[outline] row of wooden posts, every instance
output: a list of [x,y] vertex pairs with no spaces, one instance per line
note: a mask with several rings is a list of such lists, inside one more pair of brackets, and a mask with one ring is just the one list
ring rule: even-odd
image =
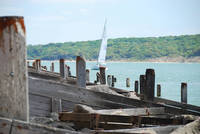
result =
[[[86,86],[86,82],[89,82],[90,80],[89,73],[90,73],[89,69],[86,69],[86,62],[84,58],[79,56],[77,56],[76,61],[76,72],[77,84],[80,88],[81,87],[85,88]],[[70,77],[71,75],[70,67],[65,64],[65,60],[64,59],[60,59],[59,62],[59,67],[60,72],[59,72],[61,77],[64,79],[66,79]],[[34,68],[38,71],[45,70],[47,70],[47,67],[45,66],[41,66],[41,61],[40,59],[36,59],[32,64],[33,68]],[[103,84],[105,83],[106,84],[104,81],[105,81],[105,72],[104,68],[100,68],[100,83]],[[55,71],[54,67],[54,63],[52,62],[50,67],[50,71],[53,72]],[[29,67],[29,63],[28,61],[28,65]]]
[[[135,81],[134,88],[136,93],[138,94],[139,90],[138,90],[139,88],[137,87],[140,87],[140,95],[141,99],[149,100],[153,100],[155,91],[155,71],[152,69],[147,69],[145,75],[140,75],[139,81],[139,85],[138,82],[138,80]],[[181,102],[183,103],[187,103],[187,83],[181,83]],[[161,95],[161,85],[159,84],[157,84],[157,97],[160,97]],[[129,87],[130,87],[130,78],[127,78],[126,81],[126,86]]]
[[[77,56],[76,61],[76,76],[78,80],[77,83],[80,87],[85,87],[86,83],[86,81],[90,82],[90,78],[89,76],[90,70],[88,69],[86,69],[86,63],[85,59],[79,56]],[[71,74],[70,67],[65,64],[65,60],[64,59],[60,59],[59,62],[60,70],[60,74],[62,78],[66,79],[66,78],[71,76]],[[106,84],[106,80],[105,67],[100,67],[100,72],[97,72],[97,79],[94,83]],[[41,61],[40,59],[36,59],[32,64],[33,68],[34,68],[38,71],[45,70],[47,70],[47,67],[45,66],[41,66]],[[108,75],[107,82],[110,87],[114,87],[114,83],[116,82],[116,77],[115,79],[114,75]],[[54,72],[54,63],[52,62],[50,67],[50,71],[53,72]],[[28,64],[29,66],[29,61]]]
[[[139,88],[140,90],[140,95],[141,99],[148,100],[153,100],[155,96],[155,73],[154,69],[146,69],[146,71],[145,75],[140,75],[139,81],[137,80],[135,81],[134,88],[136,93],[139,94]],[[88,82],[90,81],[89,74],[90,73],[89,69],[86,69],[86,63],[85,59],[79,56],[77,56],[76,61],[76,68],[77,86],[85,88],[86,86],[86,82]],[[60,73],[61,77],[65,79],[71,75],[70,68],[69,66],[65,65],[65,61],[64,59],[60,59],[59,61],[60,67]],[[106,84],[106,74],[105,72],[106,68],[104,67],[100,67],[99,72],[97,72],[97,79],[94,83]],[[187,83],[181,83],[181,102],[186,103],[187,103]],[[110,87],[114,87],[115,81],[116,83],[116,78],[112,75],[108,75],[107,78],[107,85]],[[47,67],[43,67],[42,68],[40,59],[38,59],[33,62],[33,67],[37,68],[35,69],[37,70],[41,70],[41,68],[45,69]],[[161,95],[161,85],[159,84],[157,84],[157,97],[160,97]],[[129,87],[130,87],[130,78],[127,78],[126,81],[126,86]],[[50,69],[53,73],[54,71],[54,63],[52,62]]]

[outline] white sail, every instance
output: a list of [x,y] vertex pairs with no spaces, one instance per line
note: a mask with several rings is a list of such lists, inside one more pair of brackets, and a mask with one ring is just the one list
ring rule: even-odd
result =
[[101,45],[99,53],[98,61],[97,65],[98,64],[100,65],[105,64],[106,55],[107,45],[107,39],[106,30],[106,26],[107,20],[105,20],[104,28],[103,31]]

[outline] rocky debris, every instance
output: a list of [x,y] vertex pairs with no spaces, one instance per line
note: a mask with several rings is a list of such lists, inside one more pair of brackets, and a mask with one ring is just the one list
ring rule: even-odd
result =
[[92,108],[88,106],[79,104],[77,104],[74,106],[73,113],[97,113],[95,112],[97,111]]
[[50,115],[53,120],[55,121],[59,121],[59,114],[56,112],[52,112]]
[[176,116],[172,116],[171,118],[178,119],[191,120],[196,120],[200,117],[199,116],[191,115],[174,115]]
[[91,133],[91,130],[87,128],[84,128],[80,130],[80,132],[87,133]]
[[98,131],[100,132],[104,132],[105,134],[108,133],[113,133],[124,134],[122,133],[130,134],[128,133],[133,134],[131,133],[138,134],[159,134],[157,133],[152,129],[150,128],[143,128],[141,129],[124,129],[112,130],[108,130]]
[[108,130],[93,130],[90,132],[96,132],[111,133],[116,133],[120,134],[118,133],[122,134],[124,133],[128,134],[130,133],[130,134],[134,133],[135,134],[135,133],[140,134],[168,134],[172,132],[180,126],[177,125],[173,125],[168,126],[162,126],[154,127],[138,128],[124,129]]
[[63,122],[56,120],[58,119],[54,120],[53,118],[41,117],[31,117],[30,120],[31,123],[41,124],[45,125],[49,127],[53,127],[58,128],[65,129],[73,131],[75,131],[74,126],[74,124],[70,122],[71,123],[67,122]]
[[76,104],[73,110],[73,113],[93,113],[100,114],[115,115],[129,115],[125,113],[123,109],[117,109],[112,111],[106,112],[106,110],[95,110],[92,108],[88,106],[80,104]]
[[129,91],[131,92],[125,93],[122,94],[126,96],[126,97],[135,99],[140,100],[140,98],[135,94],[137,93],[133,91]]
[[121,109],[117,109],[117,110],[111,112],[110,115],[127,115],[128,117],[128,114],[123,111],[125,110]]
[[[36,117],[31,119],[32,122],[28,122],[17,120],[13,120],[6,118],[4,118],[0,117],[0,124],[3,124],[1,125],[0,126],[0,134],[20,134],[83,134],[83,132],[78,132],[73,130],[75,129],[71,129],[71,130],[67,127],[69,129],[66,129],[66,127],[61,129],[57,126],[59,124],[54,125],[49,125],[49,123],[51,124],[52,120],[53,119],[49,119],[41,117]],[[63,126],[70,126],[65,124],[67,123],[65,123],[61,125]],[[53,121],[53,122],[57,123],[54,121]],[[56,126],[58,127],[53,127]],[[38,123],[39,122],[41,123]]]
[[88,86],[86,87],[87,89],[99,92],[102,92],[115,95],[123,96],[123,95],[118,93],[115,91],[111,89],[106,85],[96,85],[94,86]]
[[189,123],[182,127],[180,127],[175,130],[171,133],[169,134],[200,134],[200,118],[198,118],[198,119],[190,123]]

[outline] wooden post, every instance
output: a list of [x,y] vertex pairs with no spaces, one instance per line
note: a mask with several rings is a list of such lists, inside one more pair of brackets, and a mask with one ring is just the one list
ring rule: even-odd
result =
[[69,72],[68,67],[65,63],[65,70],[66,78],[70,77],[69,76]]
[[154,97],[155,82],[155,74],[154,69],[147,69],[146,72],[146,86],[145,90],[144,97],[145,100],[149,100],[153,101]]
[[126,87],[130,87],[130,78],[126,78]]
[[90,79],[90,70],[88,69],[86,69],[86,81],[88,81],[89,83]]
[[62,78],[66,79],[66,75],[65,66],[65,60],[64,59],[60,59],[59,64],[60,62],[60,74]]
[[71,76],[70,66],[67,66],[68,74],[68,76]]
[[54,71],[54,62],[52,62],[51,65],[50,69],[53,73]]
[[159,84],[157,84],[157,97],[160,97],[161,95],[161,85]]
[[77,82],[77,86],[81,87],[86,88],[86,63],[85,59],[79,56],[77,56],[76,61],[76,72]]
[[96,74],[96,81],[97,83],[100,82],[100,73],[98,71]]
[[100,84],[106,84],[106,78],[105,71],[106,67],[99,67],[100,71]]
[[187,83],[181,83],[181,102],[183,103],[187,103]]
[[27,66],[29,66],[30,62],[28,60],[27,62]]
[[28,84],[26,54],[27,53],[26,48],[26,34],[24,22],[24,18],[23,17],[15,16],[8,16],[10,17],[3,16],[5,17],[0,17],[0,116],[5,117],[12,119],[27,121],[29,120],[29,107],[28,88]]
[[62,104],[61,99],[56,98],[52,98],[52,112],[56,112],[57,113],[62,112]]
[[35,70],[36,68],[36,66],[35,59],[32,63],[32,66]]
[[41,60],[40,59],[36,59],[35,61],[36,65],[36,70],[39,71],[41,70]]
[[145,86],[146,82],[146,76],[144,75],[140,75],[140,94],[144,95],[146,84]]
[[135,92],[138,93],[138,81],[136,79],[135,84]]
[[112,77],[112,82],[111,87],[114,87],[115,84],[114,84],[117,80],[114,76],[113,74]]
[[110,88],[112,85],[112,77],[113,76],[109,75],[107,77],[107,84]]

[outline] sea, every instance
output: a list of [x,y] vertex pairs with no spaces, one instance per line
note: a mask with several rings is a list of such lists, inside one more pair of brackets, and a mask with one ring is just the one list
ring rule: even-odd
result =
[[[183,82],[187,83],[187,85],[188,103],[191,104],[200,106],[200,63],[160,63],[140,62],[108,62],[106,65],[108,69],[106,71],[106,75],[113,75],[117,78],[117,82],[115,83],[115,87],[118,88],[127,90],[132,91],[134,90],[134,83],[137,79],[139,82],[139,76],[143,74],[145,74],[146,69],[150,69],[150,68],[155,70],[155,90],[157,84],[161,84],[161,98],[164,98],[180,102],[181,98],[181,83]],[[47,66],[48,70],[50,70],[50,66],[52,62],[54,62],[56,72],[59,72],[59,63],[58,61],[42,61],[42,66]],[[76,62],[72,61],[66,61],[65,63],[69,66],[71,71],[72,75],[76,76]],[[96,76],[97,70],[90,70],[90,81],[93,82],[96,80]],[[96,63],[97,62],[90,62],[90,61],[86,63],[86,67],[87,69],[91,69]],[[126,87],[126,78],[130,78],[131,83],[130,87]],[[155,92],[155,97],[156,95],[156,90]]]

